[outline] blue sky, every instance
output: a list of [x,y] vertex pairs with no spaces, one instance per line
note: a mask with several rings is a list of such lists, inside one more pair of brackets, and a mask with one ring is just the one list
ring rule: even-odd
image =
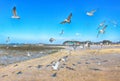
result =
[[[12,42],[17,43],[15,42],[22,43],[50,43],[49,40],[52,37],[56,39],[57,40],[52,43],[63,43],[63,41],[67,40],[71,40],[86,41],[84,40],[97,41],[105,40],[107,39],[112,41],[116,41],[120,40],[120,35],[119,37],[120,31],[119,33],[120,29],[120,15],[119,17],[120,11],[120,4],[119,6],[120,0],[1,0],[0,3],[0,43],[7,43],[5,42],[8,36],[12,40],[9,42],[14,43]],[[98,38],[96,38],[98,31],[99,30],[96,30],[99,24],[103,21],[105,20],[108,26],[106,30],[105,34],[100,34]],[[14,19],[11,18],[12,14],[12,9],[15,5],[17,9],[17,13],[21,18],[20,20]],[[60,24],[60,22],[64,20],[71,12],[73,15],[70,24]],[[86,12],[95,9],[97,10],[94,15],[94,16],[91,17],[86,15]],[[118,23],[118,26],[115,27],[113,23],[110,22],[113,21],[114,21]],[[62,29],[64,30],[64,34],[60,36],[59,33]],[[80,35],[76,35],[77,32]]]

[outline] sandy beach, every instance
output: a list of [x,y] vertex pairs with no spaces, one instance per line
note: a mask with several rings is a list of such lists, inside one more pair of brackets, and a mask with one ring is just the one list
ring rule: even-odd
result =
[[[118,47],[109,47],[111,48],[106,47],[101,49],[87,49],[81,50],[83,49],[70,50],[68,49],[72,49],[69,47],[65,47],[67,48],[58,51],[58,52],[45,56],[39,58],[35,58],[30,60],[27,60],[22,62],[11,64],[7,66],[3,67],[0,68],[0,81],[120,81],[120,48]],[[67,61],[63,62],[60,62],[59,69],[57,70],[53,70],[50,64],[54,61],[56,62],[57,61],[64,56],[68,56]]]

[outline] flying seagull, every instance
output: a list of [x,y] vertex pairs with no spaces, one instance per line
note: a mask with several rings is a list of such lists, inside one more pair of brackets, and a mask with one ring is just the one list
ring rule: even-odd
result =
[[117,27],[118,26],[118,22],[114,20],[110,22],[112,23],[114,27]]
[[60,35],[64,34],[64,30],[61,30]]
[[70,25],[71,21],[72,13],[69,13],[71,14],[67,17],[69,18],[67,18],[63,21],[59,24],[62,24],[69,23]]
[[100,23],[97,29],[99,29],[99,28],[104,26],[106,21],[104,21]]
[[91,16],[93,16],[96,11],[97,10],[92,10],[88,12],[86,12],[86,15]]
[[106,29],[108,25],[105,25],[102,29],[98,31],[97,37],[98,39],[99,34],[104,34],[105,33],[105,29]]
[[16,7],[14,6],[12,11],[13,13],[13,14],[12,18],[16,19],[20,19],[20,18],[17,14]]
[[56,40],[54,38],[50,38],[49,40],[51,43]]
[[[6,42],[6,44],[9,44],[10,41],[10,37],[7,37]],[[5,48],[8,49],[10,47],[8,46]]]
[[6,41],[7,45],[10,41],[10,37],[7,37]]
[[74,35],[79,36],[80,36],[80,33],[77,33]]

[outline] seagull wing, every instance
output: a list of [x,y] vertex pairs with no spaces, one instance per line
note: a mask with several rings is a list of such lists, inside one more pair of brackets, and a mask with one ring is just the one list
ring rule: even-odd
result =
[[97,10],[92,10],[91,13],[95,13],[96,11]]
[[108,25],[105,25],[102,30],[105,30],[106,29]]
[[[97,36],[98,39],[99,35],[100,34],[102,33],[101,30],[99,30]],[[103,31],[103,30],[102,29],[102,31]]]
[[66,22],[67,21],[63,21],[59,24],[65,24]]
[[61,36],[64,32],[64,31],[63,29],[60,33]]
[[71,12],[67,19],[70,20],[71,20],[72,14]]
[[98,26],[97,30],[101,27],[99,26]]
[[17,16],[16,9],[15,5],[13,8],[13,15],[16,16]]
[[106,21],[104,21],[100,23],[97,29],[99,29],[99,28],[104,26]]
[[100,33],[101,32],[98,32],[97,37],[98,39],[98,37]]

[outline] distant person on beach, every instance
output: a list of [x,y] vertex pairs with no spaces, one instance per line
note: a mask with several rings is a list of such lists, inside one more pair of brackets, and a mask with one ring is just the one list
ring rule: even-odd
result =
[[84,43],[84,47],[88,49],[90,49],[90,43],[88,41],[85,45]]
[[88,43],[88,47],[90,50],[90,43]]
[[76,44],[72,44],[74,45],[72,46],[74,50],[76,50],[77,46]]
[[103,43],[100,43],[101,49],[103,47]]

